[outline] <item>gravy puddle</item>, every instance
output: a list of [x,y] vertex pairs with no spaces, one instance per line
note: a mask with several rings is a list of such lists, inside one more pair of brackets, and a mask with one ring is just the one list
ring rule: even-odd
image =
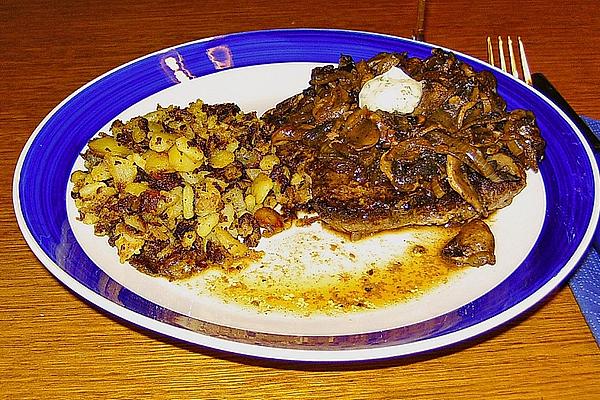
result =
[[219,269],[211,269],[197,277],[178,283],[200,294],[209,294],[224,302],[254,309],[260,313],[276,312],[306,316],[318,314],[329,315],[378,309],[410,300],[448,281],[453,275],[466,270],[446,261],[439,254],[444,245],[458,232],[458,228],[436,227],[421,227],[380,234],[354,242],[344,237],[324,229],[318,223],[309,226],[293,228],[267,239],[263,238],[257,250],[265,251],[264,257],[258,262],[237,270],[224,271]]

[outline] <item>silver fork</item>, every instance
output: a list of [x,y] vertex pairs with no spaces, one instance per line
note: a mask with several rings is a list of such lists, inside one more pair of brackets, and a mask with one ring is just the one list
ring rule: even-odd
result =
[[[519,63],[517,60],[513,46],[513,42],[510,36],[507,37],[508,56],[510,67],[510,73],[516,78],[524,80],[528,85],[532,86],[532,79],[527,60],[523,43],[520,37],[517,37],[519,53]],[[501,36],[498,36],[498,55],[501,69],[506,72],[509,72],[507,67],[504,49],[504,43]],[[492,40],[488,35],[487,40],[488,63],[495,66],[495,61]],[[520,63],[521,69],[521,74],[519,74],[519,70],[516,65]]]

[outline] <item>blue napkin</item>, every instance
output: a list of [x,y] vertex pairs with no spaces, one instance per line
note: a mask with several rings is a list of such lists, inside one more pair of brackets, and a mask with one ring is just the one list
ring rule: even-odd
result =
[[[600,345],[600,239],[600,228],[595,232],[593,243],[587,253],[581,261],[574,274],[569,281],[569,285],[573,293],[597,343]],[[600,121],[594,120],[589,118],[583,117],[584,120],[595,134],[600,137]]]

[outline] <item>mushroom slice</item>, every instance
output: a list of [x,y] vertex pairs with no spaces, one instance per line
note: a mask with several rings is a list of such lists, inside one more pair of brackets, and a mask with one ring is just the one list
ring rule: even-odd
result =
[[344,132],[344,138],[347,143],[356,150],[360,151],[368,149],[376,145],[380,138],[380,133],[375,123],[369,119],[365,118],[351,127],[348,131]]
[[513,158],[505,154],[501,153],[497,153],[489,157],[487,161],[492,161],[496,163],[497,168],[496,169],[501,172],[512,176],[514,181],[515,180],[521,179],[525,178],[525,172],[522,168],[517,165]]
[[409,192],[415,190],[418,185],[417,183],[409,184],[401,181],[400,177],[395,174],[393,170],[393,163],[396,162],[406,161],[411,162],[416,160],[421,156],[421,152],[432,147],[429,142],[422,138],[416,138],[403,141],[395,144],[380,157],[380,169],[386,176],[395,188],[404,192]]
[[484,215],[487,214],[481,202],[479,195],[473,187],[467,177],[462,168],[462,162],[458,159],[451,155],[447,155],[446,170],[448,178],[448,182],[453,190],[457,192],[463,199],[474,207],[476,211]]
[[275,131],[271,137],[271,141],[273,145],[277,145],[285,142],[292,141],[299,141],[303,139],[305,133],[314,127],[310,125],[306,124],[302,124],[297,126],[292,124],[285,124]]
[[504,180],[498,175],[481,150],[473,145],[457,138],[452,137],[448,134],[441,131],[437,131],[433,130],[428,134],[437,141],[436,151],[453,156],[472,168],[486,178],[496,183]]
[[487,264],[493,265],[496,261],[494,253],[495,251],[495,241],[492,232],[486,223],[478,219],[466,223],[461,228],[459,233],[446,244],[442,250],[441,254],[445,258],[460,266],[467,266],[478,267]]

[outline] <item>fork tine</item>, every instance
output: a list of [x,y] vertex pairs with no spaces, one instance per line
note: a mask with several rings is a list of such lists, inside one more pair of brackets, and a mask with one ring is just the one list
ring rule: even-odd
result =
[[532,85],[532,81],[530,72],[527,60],[523,43],[520,36],[518,36],[518,42],[521,64],[522,66],[524,79],[527,84],[531,86]]
[[506,72],[507,72],[504,50],[503,42],[501,36],[498,36],[499,57],[500,59],[501,69]]
[[495,63],[494,57],[492,44],[490,36],[488,36],[487,39],[487,47],[488,59],[488,63],[493,66]]
[[[523,79],[525,83],[531,86],[532,82],[531,74],[529,68],[522,39],[520,36],[517,36],[519,55],[519,62],[516,57],[511,36],[507,36],[507,44],[509,56],[509,60],[511,69],[510,73],[517,79],[520,79],[517,64],[521,66]],[[500,67],[504,72],[508,72],[505,53],[504,50],[504,43],[501,36],[498,36],[498,52],[500,63]],[[494,54],[491,36],[486,36],[487,47],[488,63],[493,66],[495,65]]]
[[516,61],[513,47],[513,43],[511,38],[509,35],[507,38],[508,43],[507,45],[509,53],[509,59],[511,67],[511,72],[514,77],[518,79],[519,79],[519,75],[518,70],[516,65]]

